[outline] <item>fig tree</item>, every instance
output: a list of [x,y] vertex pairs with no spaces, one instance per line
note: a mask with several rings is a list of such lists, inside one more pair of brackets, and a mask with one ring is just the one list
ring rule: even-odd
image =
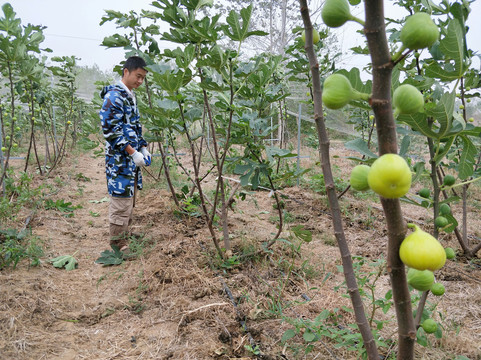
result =
[[405,22],[401,30],[400,37],[404,48],[415,50],[431,47],[439,38],[439,28],[434,23],[429,14],[422,12],[418,12],[408,17]]
[[408,224],[408,227],[416,229],[404,239],[400,246],[399,255],[403,263],[411,268],[419,270],[429,270],[434,271],[439,269],[444,266],[446,259],[446,254],[444,249],[437,239],[422,230],[416,224]]
[[423,110],[424,104],[424,99],[422,94],[417,88],[412,85],[408,84],[403,84],[396,88],[393,94],[393,105],[395,109],[395,116],[406,114],[411,114],[419,112]]

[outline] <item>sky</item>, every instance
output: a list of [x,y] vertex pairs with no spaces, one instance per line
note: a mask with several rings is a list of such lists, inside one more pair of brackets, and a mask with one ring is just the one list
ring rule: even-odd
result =
[[[69,56],[73,55],[80,59],[77,63],[82,66],[97,64],[101,70],[107,71],[111,70],[124,59],[124,49],[107,49],[100,45],[104,37],[119,32],[114,23],[108,22],[101,26],[99,24],[106,9],[124,12],[135,11],[139,14],[142,9],[151,10],[156,9],[151,6],[152,0],[19,0],[9,1],[18,17],[22,19],[22,24],[42,25],[47,27],[44,32],[46,38],[41,47],[53,49],[53,56]],[[481,0],[476,0],[472,5],[472,11],[468,20],[469,31],[468,36],[468,46],[481,55],[481,23],[479,19],[481,15]],[[355,32],[361,27],[352,22],[335,31],[344,49],[363,44],[364,38]],[[392,0],[385,0],[385,16],[394,18],[408,15],[399,13],[399,9],[392,7]],[[359,60],[349,55],[344,57],[344,67],[359,66]],[[363,9],[362,4],[352,9],[352,13],[363,19]],[[159,46],[169,47],[168,43],[160,41]],[[4,13],[0,11],[0,17]],[[2,5],[6,2],[2,1]]]

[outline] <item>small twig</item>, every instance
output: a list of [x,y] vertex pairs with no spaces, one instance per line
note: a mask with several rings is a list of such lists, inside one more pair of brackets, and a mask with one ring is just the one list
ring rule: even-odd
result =
[[184,320],[186,315],[188,315],[204,309],[216,306],[222,306],[229,305],[229,303],[225,302],[221,303],[216,303],[205,305],[193,310],[188,311],[182,315],[177,327],[177,332],[178,332],[180,327]]

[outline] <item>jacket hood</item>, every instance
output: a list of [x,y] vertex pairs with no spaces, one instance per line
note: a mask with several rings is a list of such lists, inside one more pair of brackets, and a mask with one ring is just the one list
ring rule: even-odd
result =
[[113,90],[127,93],[126,92],[121,86],[117,85],[110,85],[103,87],[103,88],[100,92],[100,97],[103,99],[108,92]]

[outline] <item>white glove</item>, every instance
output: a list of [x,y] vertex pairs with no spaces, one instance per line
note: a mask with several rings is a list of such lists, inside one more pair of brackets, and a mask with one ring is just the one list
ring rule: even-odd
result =
[[132,158],[136,166],[145,166],[146,164],[144,157],[140,152],[136,151],[134,153],[130,155]]
[[140,151],[144,157],[145,165],[148,166],[151,164],[151,160],[152,158],[150,153],[146,147],[142,147]]

